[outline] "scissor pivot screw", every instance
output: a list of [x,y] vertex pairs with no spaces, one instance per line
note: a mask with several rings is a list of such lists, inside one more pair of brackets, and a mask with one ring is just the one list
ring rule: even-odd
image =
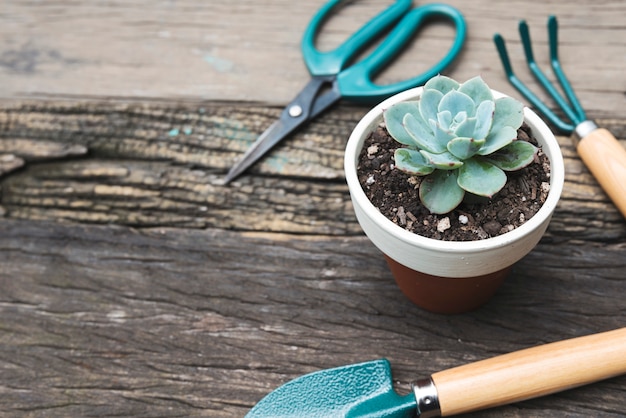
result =
[[294,105],[289,108],[289,115],[292,117],[298,117],[302,115],[303,111],[302,107],[298,105]]

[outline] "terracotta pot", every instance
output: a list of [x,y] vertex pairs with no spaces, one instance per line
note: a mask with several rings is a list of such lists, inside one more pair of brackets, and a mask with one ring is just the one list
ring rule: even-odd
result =
[[[370,202],[358,181],[357,172],[358,157],[366,137],[383,122],[382,111],[398,101],[416,100],[424,89],[420,87],[400,93],[386,100],[368,112],[355,127],[347,143],[344,164],[346,178],[355,212],[360,225],[373,244],[384,253],[394,276],[401,290],[416,304],[430,311],[442,313],[460,313],[479,307],[491,298],[513,265],[532,250],[544,234],[561,195],[564,181],[564,164],[558,143],[547,125],[530,109],[524,108],[524,118],[551,163],[550,189],[546,202],[534,216],[519,227],[500,236],[474,241],[443,241],[424,237],[408,231],[389,220]],[[504,97],[501,93],[493,91],[495,98]]]

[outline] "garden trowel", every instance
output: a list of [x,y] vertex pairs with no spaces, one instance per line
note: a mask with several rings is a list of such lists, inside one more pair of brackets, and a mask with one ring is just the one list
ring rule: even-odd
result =
[[267,395],[247,414],[246,418],[313,417],[367,417],[396,418],[449,416],[497,406],[550,394],[626,373],[626,327],[616,330],[543,345],[495,357],[435,373],[430,377],[413,383],[413,392],[402,396],[394,392],[389,362],[384,359],[315,372],[292,380]]

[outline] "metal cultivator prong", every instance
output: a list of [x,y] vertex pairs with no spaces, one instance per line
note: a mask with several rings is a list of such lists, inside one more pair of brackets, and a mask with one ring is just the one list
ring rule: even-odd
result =
[[[548,20],[549,45],[550,47],[550,60],[553,71],[560,83],[562,88],[570,102],[577,117],[572,119],[577,123],[581,123],[587,119],[586,114],[572,88],[562,69],[558,56],[558,22],[556,17],[552,15]],[[528,41],[530,44],[530,39]]]

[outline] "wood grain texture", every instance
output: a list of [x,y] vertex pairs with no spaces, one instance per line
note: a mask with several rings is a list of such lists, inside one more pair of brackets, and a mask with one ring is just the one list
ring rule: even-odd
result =
[[[624,246],[555,245],[543,244],[518,264],[498,295],[486,307],[473,313],[448,317],[422,312],[401,296],[380,254],[365,237],[299,237],[270,233],[241,233],[215,229],[200,230],[163,228],[133,229],[125,227],[77,225],[0,219],[0,287],[1,335],[0,365],[2,378],[0,408],[4,416],[200,416],[223,417],[241,416],[264,394],[298,375],[320,369],[384,357],[391,361],[398,390],[407,393],[411,380],[446,368],[551,341],[618,328],[626,321],[623,299]],[[583,388],[482,413],[474,416],[591,416],[621,417],[626,389],[626,376]]]
[[[295,2],[288,0],[235,0],[224,4],[191,0],[133,0],[122,2],[26,2],[19,0],[5,0],[0,18],[0,98],[61,97],[177,98],[181,99],[254,101],[285,105],[308,80],[308,74],[302,60],[299,44],[304,29],[313,15],[325,1]],[[463,13],[468,24],[468,39],[461,57],[448,74],[461,81],[480,73],[492,88],[516,96],[516,92],[506,81],[492,41],[493,33],[500,32],[508,42],[512,62],[523,80],[537,87],[526,68],[517,28],[518,20],[524,18],[529,22],[538,64],[547,67],[548,60],[546,23],[548,15],[555,14],[560,20],[560,59],[590,118],[614,118],[623,116],[621,110],[624,106],[626,29],[623,17],[626,13],[626,4],[620,0],[607,0],[599,4],[582,0],[568,1],[516,0],[478,1],[448,0]],[[379,78],[382,83],[408,78],[442,55],[451,43],[452,29],[443,23],[424,30],[421,37]],[[360,0],[351,3],[330,20],[317,41],[321,49],[331,49],[392,1]]]
[[[578,157],[572,138],[559,136],[566,167],[566,186],[547,234],[537,248],[517,264],[496,297],[483,308],[465,315],[441,316],[421,311],[399,293],[382,256],[363,235],[354,217],[341,167],[347,136],[368,107],[343,102],[281,144],[230,187],[221,186],[220,178],[309,78],[298,47],[303,29],[324,0],[309,2],[236,0],[222,3],[191,0],[56,2],[5,0],[0,10],[0,417],[132,416],[137,417],[240,417],[269,391],[307,372],[384,357],[391,361],[397,391],[407,394],[412,380],[441,370],[544,343],[625,326],[626,223]],[[469,33],[465,51],[447,74],[462,80],[481,74],[492,88],[519,97],[506,81],[491,38],[498,31],[508,40],[510,57],[521,78],[537,88],[525,69],[516,20],[528,18],[538,63],[547,63],[546,20],[549,13],[559,16],[562,64],[589,115],[626,146],[625,1],[449,1],[466,15]],[[626,378],[622,376],[583,388],[464,416],[471,417],[622,417],[626,412]],[[416,74],[447,48],[453,32],[447,25],[430,26],[378,80],[390,83]],[[347,5],[327,23],[317,42],[323,50],[334,46],[392,1],[360,0]]]
[[[2,181],[3,196],[0,204],[12,218],[125,224],[135,226],[219,227],[238,230],[340,235],[361,233],[353,212],[343,174],[343,150],[350,131],[365,112],[365,108],[344,106],[323,116],[280,145],[246,175],[225,188],[220,182],[228,168],[278,113],[278,109],[246,104],[165,105],[161,104],[57,103],[42,102],[16,105],[0,109],[0,151],[29,161],[35,153],[41,155],[38,161],[27,163],[27,168]],[[558,211],[564,215],[554,220],[549,233],[556,241],[585,239],[608,242],[621,242],[626,236],[622,217],[579,159],[572,138],[559,137],[566,163],[566,184]],[[618,138],[626,138],[626,124],[613,120],[599,121],[610,128]],[[40,161],[45,156],[53,162]]]

